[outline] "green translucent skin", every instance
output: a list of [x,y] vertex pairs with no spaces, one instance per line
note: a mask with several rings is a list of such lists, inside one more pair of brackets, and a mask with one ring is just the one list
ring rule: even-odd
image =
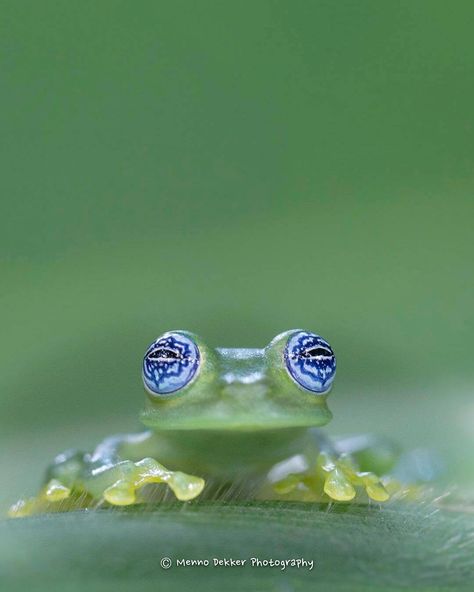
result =
[[181,331],[198,345],[201,357],[199,368],[192,380],[180,390],[165,396],[157,396],[149,392],[140,418],[148,430],[138,434],[111,436],[98,445],[92,454],[70,451],[58,456],[47,472],[44,486],[37,497],[17,502],[10,511],[11,516],[22,516],[41,511],[77,507],[78,499],[87,505],[105,502],[115,505],[129,505],[147,500],[144,485],[165,483],[179,500],[187,501],[199,496],[211,498],[225,491],[236,498],[270,498],[348,501],[359,495],[383,502],[389,497],[388,479],[382,482],[372,469],[387,473],[396,459],[396,452],[382,446],[380,455],[371,440],[358,439],[356,445],[331,443],[318,428],[328,423],[332,416],[327,406],[327,393],[320,395],[302,388],[287,372],[283,351],[294,330],[277,335],[265,349],[211,349],[196,335]]

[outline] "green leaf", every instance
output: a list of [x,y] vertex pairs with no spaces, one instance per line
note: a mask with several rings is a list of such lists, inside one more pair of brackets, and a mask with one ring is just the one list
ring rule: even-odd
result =
[[[207,502],[186,504],[164,504],[151,510],[114,511],[108,510],[49,515],[3,522],[0,544],[0,582],[2,590],[12,589],[16,585],[22,589],[49,590],[193,590],[322,590],[326,591],[399,590],[445,591],[470,589],[474,572],[474,513],[441,509],[430,503],[379,506],[333,505],[294,503],[233,503]],[[277,560],[299,558],[315,562],[312,571],[307,567],[251,567],[251,557]],[[213,567],[213,559],[247,559],[243,567]],[[210,566],[179,567],[175,561],[184,559],[209,559]],[[167,571],[159,565],[162,557],[170,557],[173,565]]]

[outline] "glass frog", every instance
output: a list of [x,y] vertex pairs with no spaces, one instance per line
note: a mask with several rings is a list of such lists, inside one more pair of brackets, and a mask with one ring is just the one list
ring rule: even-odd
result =
[[161,335],[146,350],[142,366],[142,375],[146,393],[146,404],[140,418],[148,430],[135,434],[114,435],[103,440],[91,454],[72,450],[58,455],[47,470],[44,485],[36,497],[17,502],[10,510],[10,516],[20,516],[62,508],[77,507],[70,500],[81,500],[88,507],[105,503],[117,506],[126,506],[147,500],[145,484],[165,484],[178,500],[187,501],[195,498],[216,499],[219,495],[242,499],[292,499],[347,502],[355,498],[383,502],[390,498],[386,482],[379,475],[388,475],[397,458],[395,449],[363,437],[332,441],[319,429],[332,419],[326,402],[336,374],[336,358],[330,344],[317,334],[301,330],[291,330],[277,335],[265,349],[210,348],[197,336],[189,332],[176,330]]

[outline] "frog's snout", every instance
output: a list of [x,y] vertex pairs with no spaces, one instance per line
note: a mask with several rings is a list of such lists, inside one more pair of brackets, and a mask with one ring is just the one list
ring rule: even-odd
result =
[[265,376],[262,372],[256,371],[244,375],[231,372],[226,373],[222,377],[224,384],[229,385],[253,385],[264,384],[265,380]]
[[249,350],[221,349],[217,351],[220,355],[221,368],[220,377],[221,388],[224,394],[238,397],[247,395],[251,391],[258,391],[261,395],[265,394],[268,389],[268,384],[263,361],[263,352],[260,350]]
[[246,374],[241,374],[229,372],[221,376],[222,392],[225,398],[232,399],[238,404],[248,400],[254,403],[258,400],[263,398],[268,394],[269,388],[264,373],[260,372],[253,372]]

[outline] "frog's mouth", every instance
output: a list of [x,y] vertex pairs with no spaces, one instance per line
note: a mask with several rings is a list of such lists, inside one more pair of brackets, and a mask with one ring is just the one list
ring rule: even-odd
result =
[[161,418],[157,418],[155,414],[146,408],[141,414],[141,421],[147,427],[161,430],[214,431],[230,431],[251,432],[295,428],[321,427],[325,425],[331,420],[332,416],[331,412],[327,408],[327,413],[324,417],[319,414],[317,418],[313,420],[308,420],[308,418],[298,417],[273,418],[269,420],[259,422],[251,421],[246,417],[236,418],[232,420],[226,419],[222,421],[211,417],[201,417],[198,424],[195,417],[188,420],[178,420],[172,421]]
[[237,394],[226,388],[226,395],[218,400],[206,400],[200,397],[181,397],[164,401],[148,401],[141,415],[141,420],[146,426],[161,430],[215,430],[258,431],[302,427],[320,427],[331,421],[332,415],[326,403],[326,397],[308,395],[299,399],[288,400],[287,395],[267,397],[248,387]]

